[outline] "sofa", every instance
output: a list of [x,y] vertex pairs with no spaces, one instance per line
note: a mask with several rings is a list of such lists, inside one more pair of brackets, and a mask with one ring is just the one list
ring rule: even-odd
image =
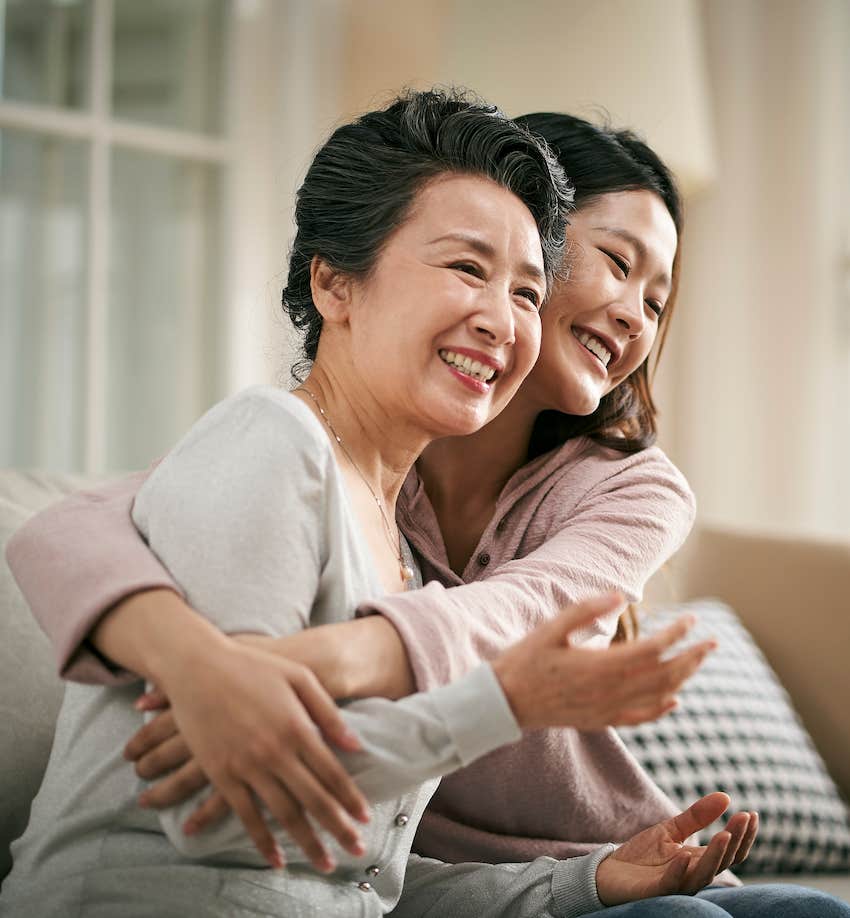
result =
[[[850,543],[731,531],[715,525],[699,525],[678,556],[661,570],[647,588],[647,606],[701,596],[718,597],[735,610],[783,684],[841,794],[850,796],[850,703]],[[31,616],[5,562],[5,541],[30,515],[85,482],[73,476],[0,469],[0,606],[3,623],[0,662],[3,683],[0,711],[0,882],[10,868],[9,843],[23,831],[30,805],[45,768],[62,691],[48,643]],[[850,902],[850,872],[795,874],[784,876],[748,875],[745,882],[795,882],[820,888]]]

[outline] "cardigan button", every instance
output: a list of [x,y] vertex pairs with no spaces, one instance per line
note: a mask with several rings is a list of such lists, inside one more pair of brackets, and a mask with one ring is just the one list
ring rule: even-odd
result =
[[401,828],[406,826],[409,822],[409,816],[403,813],[399,813],[395,818],[394,822],[395,826]]
[[370,883],[366,881],[362,881],[357,884],[359,890],[363,892],[372,892],[372,887]]
[[484,567],[490,563],[491,557],[489,553],[485,551],[479,554],[477,559],[480,566]]
[[373,877],[379,874],[381,868],[377,865],[373,864],[366,868],[365,873],[368,875]]

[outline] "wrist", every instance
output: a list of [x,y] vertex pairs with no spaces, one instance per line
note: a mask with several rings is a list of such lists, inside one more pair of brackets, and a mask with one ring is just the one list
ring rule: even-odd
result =
[[190,608],[176,592],[168,589],[156,589],[131,595],[117,604],[101,620],[91,634],[91,641],[106,658],[158,685],[165,690],[172,674],[185,664],[187,658],[199,653],[209,653],[212,646],[227,640],[217,629]]
[[520,729],[529,729],[532,725],[527,722],[528,716],[524,703],[524,696],[522,690],[522,680],[518,680],[516,670],[509,652],[505,652],[491,662],[491,666]]

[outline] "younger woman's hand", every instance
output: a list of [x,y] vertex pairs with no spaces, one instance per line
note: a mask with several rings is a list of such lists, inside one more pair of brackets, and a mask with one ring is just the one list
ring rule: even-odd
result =
[[534,630],[495,659],[492,665],[520,727],[524,730],[555,726],[567,726],[590,731],[610,726],[635,724],[658,718],[676,707],[676,693],[686,679],[694,673],[708,652],[717,646],[713,640],[704,641],[673,656],[665,656],[672,646],[685,636],[695,622],[692,616],[683,616],[669,627],[653,636],[600,649],[575,646],[570,642],[573,634],[599,617],[610,614],[625,602],[619,593],[611,593],[577,604]]
[[[369,811],[364,797],[321,737],[345,749],[358,748],[357,739],[348,733],[338,709],[308,668],[255,647],[223,638],[163,676],[162,687],[170,702],[173,721],[197,761],[182,766],[184,779],[199,768],[238,816],[257,847],[273,866],[282,866],[282,854],[258,809],[258,798],[318,869],[332,869],[331,859],[304,815],[308,813],[351,853],[362,853],[362,844],[350,816],[366,822]],[[165,721],[166,756],[176,765],[182,756],[181,747],[166,735],[169,718]],[[193,816],[186,829],[191,832],[199,828]]]
[[597,868],[596,881],[598,896],[604,905],[611,906],[641,899],[674,894],[693,895],[712,883],[716,875],[746,859],[758,831],[758,815],[753,812],[739,812],[730,818],[724,830],[715,834],[706,846],[689,845],[685,843],[690,836],[714,822],[729,806],[729,798],[725,793],[716,792],[700,799],[685,811],[636,835],[603,860]]

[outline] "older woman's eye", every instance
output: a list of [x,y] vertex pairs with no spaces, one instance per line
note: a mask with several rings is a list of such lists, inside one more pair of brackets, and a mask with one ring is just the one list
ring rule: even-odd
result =
[[629,277],[631,266],[625,259],[613,252],[604,249],[600,249],[619,270],[622,274],[624,279]]
[[454,263],[450,265],[450,268],[478,277],[482,277],[483,273],[477,265],[470,263],[460,262],[462,263]]
[[540,308],[540,296],[535,290],[528,288],[523,288],[516,291],[517,295],[526,298],[536,310]]

